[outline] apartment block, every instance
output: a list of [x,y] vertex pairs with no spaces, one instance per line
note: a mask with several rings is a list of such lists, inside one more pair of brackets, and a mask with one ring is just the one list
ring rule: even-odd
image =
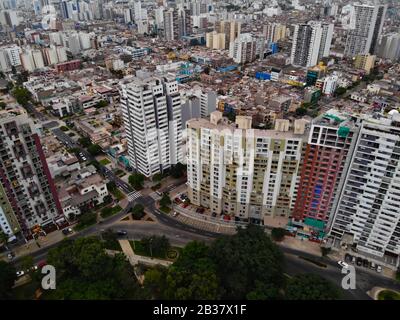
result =
[[312,226],[317,226],[322,232],[335,211],[340,191],[344,182],[355,145],[358,129],[357,119],[341,113],[333,109],[316,118],[312,122],[308,143],[305,151],[301,173],[301,178],[296,201],[292,215],[295,221],[299,221],[308,223]]
[[278,120],[275,130],[260,130],[251,128],[251,117],[243,116],[236,116],[236,123],[230,123],[218,110],[210,114],[210,120],[202,119],[193,119],[187,122],[187,155],[188,195],[193,204],[209,208],[217,214],[225,214],[242,221],[260,224],[264,224],[264,217],[284,216],[288,217],[294,207],[300,175],[300,164],[304,146],[307,141],[306,121],[302,120],[296,120],[292,129],[288,120]]
[[349,245],[356,245],[358,250],[381,258],[385,255],[400,256],[400,120],[400,116],[396,111],[387,117],[377,117],[363,116],[354,153],[336,211],[330,225],[329,237],[345,242]]
[[11,212],[9,204],[17,220],[10,219],[8,224],[16,226],[18,223],[20,227],[14,227],[12,231],[13,235],[17,228],[21,230],[24,237],[27,238],[31,237],[34,229],[38,227],[45,227],[63,220],[61,207],[59,202],[58,197],[43,151],[38,133],[32,121],[27,114],[22,108],[15,107],[10,110],[4,110],[0,111],[0,179],[2,187],[3,199],[7,198],[8,202],[4,201],[1,205],[3,212]]
[[181,103],[177,80],[163,76],[158,77],[152,75],[144,74],[136,77],[130,82],[121,85],[121,100],[124,118],[126,135],[127,135],[130,164],[134,169],[148,177],[165,170],[175,164],[182,161],[182,150]]
[[347,56],[353,57],[359,54],[374,54],[377,49],[378,40],[381,34],[385,18],[387,7],[386,5],[368,5],[358,4],[353,6],[355,14],[354,21],[354,27],[349,30],[346,40],[344,55]]

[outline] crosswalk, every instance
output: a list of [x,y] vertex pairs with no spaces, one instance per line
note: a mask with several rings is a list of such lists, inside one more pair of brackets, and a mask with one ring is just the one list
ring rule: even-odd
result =
[[129,202],[131,202],[142,196],[140,192],[138,191],[134,191],[132,192],[127,195]]
[[153,192],[148,195],[156,201],[160,200],[161,198],[162,197],[155,192]]

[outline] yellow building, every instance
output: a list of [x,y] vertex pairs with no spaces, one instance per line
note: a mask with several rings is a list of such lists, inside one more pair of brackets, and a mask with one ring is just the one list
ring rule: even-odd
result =
[[226,49],[226,37],[225,33],[218,33],[215,31],[214,31],[206,34],[206,47],[212,49],[217,49],[221,50]]
[[374,55],[367,54],[365,55],[357,55],[355,58],[354,63],[354,67],[358,69],[362,69],[365,70],[367,74],[369,74],[372,68],[373,69],[375,65],[376,56]]

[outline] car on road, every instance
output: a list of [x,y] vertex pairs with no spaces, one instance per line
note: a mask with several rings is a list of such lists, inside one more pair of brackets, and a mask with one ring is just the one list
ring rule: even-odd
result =
[[369,261],[367,259],[363,259],[363,267],[368,268],[369,266]]
[[86,162],[87,158],[83,156],[82,159],[84,162],[85,160]]
[[15,254],[12,252],[11,252],[7,254],[8,259],[11,260],[14,258]]
[[43,266],[47,265],[47,261],[46,260],[42,260],[38,262],[37,267],[40,268],[45,267]]
[[338,264],[343,268],[348,268],[349,266],[346,262],[342,261],[338,261]]
[[21,276],[25,275],[25,273],[22,269],[21,271],[17,271],[16,274],[17,277],[23,277]]
[[127,235],[127,231],[123,230],[118,230],[117,233],[120,237],[121,236]]
[[72,228],[66,228],[62,230],[62,233],[65,235],[71,234],[73,232]]
[[356,264],[357,266],[361,266],[363,262],[363,259],[359,257],[357,257],[356,260]]
[[382,267],[379,265],[377,265],[376,270],[379,274],[380,273],[382,272]]

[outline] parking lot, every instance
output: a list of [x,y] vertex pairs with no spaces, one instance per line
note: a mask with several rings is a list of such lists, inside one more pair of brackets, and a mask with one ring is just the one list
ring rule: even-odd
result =
[[348,253],[346,253],[345,256],[345,261],[346,263],[351,264],[367,269],[373,270],[379,273],[383,272],[382,271],[382,266],[372,261],[369,261],[368,259],[355,256]]

